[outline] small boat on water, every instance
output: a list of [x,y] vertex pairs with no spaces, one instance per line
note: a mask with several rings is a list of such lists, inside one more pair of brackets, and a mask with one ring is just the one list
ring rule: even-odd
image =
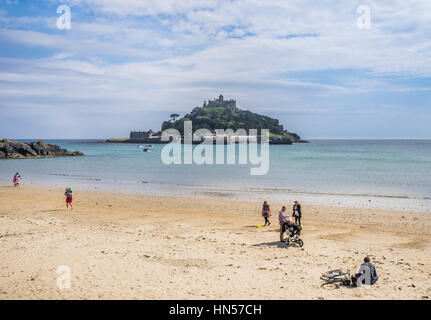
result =
[[145,148],[152,148],[154,146],[152,145],[145,145]]
[[140,149],[138,148],[143,148],[143,146],[142,145],[138,145],[137,148]]
[[150,152],[152,151],[148,148],[144,148],[143,151],[144,152]]

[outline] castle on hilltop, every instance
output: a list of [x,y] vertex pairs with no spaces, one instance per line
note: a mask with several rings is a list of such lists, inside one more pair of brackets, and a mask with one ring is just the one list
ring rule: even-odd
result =
[[130,134],[130,141],[149,143],[152,141],[151,139],[155,140],[160,138],[160,136],[154,135],[154,133],[151,129],[148,131],[132,131]]
[[220,94],[219,98],[217,99],[214,98],[214,100],[208,100],[208,102],[204,101],[203,106],[201,106],[205,108],[218,107],[223,107],[236,108],[236,100],[231,99],[229,100],[225,100],[223,99],[223,95]]
[[[236,100],[232,99],[226,100],[220,93],[219,97],[212,100],[204,101],[202,107],[194,107],[191,112],[185,115],[180,119],[178,114],[172,113],[169,120],[163,121],[160,132],[153,132],[152,130],[144,131],[130,131],[130,139],[109,139],[106,141],[115,143],[122,142],[127,143],[164,144],[172,142],[178,142],[174,135],[169,136],[167,129],[173,129],[183,136],[181,138],[181,143],[190,143],[199,144],[207,140],[217,144],[222,136],[224,143],[241,143],[240,141],[233,141],[226,133],[221,135],[216,128],[225,129],[231,128],[237,130],[235,134],[239,140],[240,136],[247,136],[247,142],[252,143],[260,143],[264,137],[262,130],[265,128],[272,134],[269,138],[269,144],[288,145],[294,143],[308,142],[303,140],[296,134],[288,131],[280,124],[278,119],[273,118],[248,111],[237,107]],[[208,130],[204,137],[191,142],[185,138],[189,136],[185,127],[185,121],[193,122],[193,130],[204,129]],[[256,128],[262,131],[259,135],[251,133],[250,128]],[[239,128],[244,128],[245,134],[240,133]],[[170,136],[169,140],[161,138]]]

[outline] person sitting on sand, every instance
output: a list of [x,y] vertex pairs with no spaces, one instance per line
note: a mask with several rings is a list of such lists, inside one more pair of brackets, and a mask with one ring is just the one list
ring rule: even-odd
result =
[[66,187],[65,195],[66,197],[66,208],[68,209],[70,204],[70,206],[73,211],[72,200],[72,189],[68,187]]
[[263,216],[265,220],[265,224],[264,226],[270,225],[271,224],[269,220],[269,219],[271,215],[271,211],[270,206],[267,202],[268,201],[264,201],[262,209],[262,216]]
[[[352,285],[358,287],[362,284],[372,285],[373,284],[378,280],[378,277],[374,265],[370,263],[370,259],[368,256],[363,259],[364,263],[362,263],[359,269],[358,273],[351,277]],[[367,278],[369,274],[370,279],[367,279]]]

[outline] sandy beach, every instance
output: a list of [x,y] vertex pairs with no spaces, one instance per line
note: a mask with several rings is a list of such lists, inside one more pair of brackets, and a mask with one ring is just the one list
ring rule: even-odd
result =
[[[62,188],[27,186],[16,188],[0,185],[0,299],[429,299],[431,295],[431,216],[425,212],[404,212],[319,206],[303,203],[303,233],[304,247],[287,246],[279,241],[277,213],[281,206],[291,203],[271,202],[273,214],[271,227],[257,228],[263,219],[260,215],[261,202],[179,197],[174,198],[86,191],[74,188],[74,211],[66,211]],[[356,271],[365,255],[370,256],[380,278],[371,288],[321,287],[320,275],[326,271],[338,268]],[[71,269],[71,288],[60,290],[57,286],[57,268],[63,264]]]

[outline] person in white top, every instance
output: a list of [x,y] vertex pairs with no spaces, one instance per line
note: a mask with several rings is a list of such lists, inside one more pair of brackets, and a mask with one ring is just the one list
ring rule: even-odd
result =
[[290,217],[287,215],[285,215],[286,208],[284,205],[281,210],[279,212],[279,220],[280,226],[285,222],[290,221]]
[[283,242],[284,236],[283,236],[286,229],[284,226],[285,223],[293,221],[292,220],[292,218],[286,214],[285,215],[286,209],[286,208],[284,205],[280,211],[279,210],[279,215],[280,233],[280,241]]

